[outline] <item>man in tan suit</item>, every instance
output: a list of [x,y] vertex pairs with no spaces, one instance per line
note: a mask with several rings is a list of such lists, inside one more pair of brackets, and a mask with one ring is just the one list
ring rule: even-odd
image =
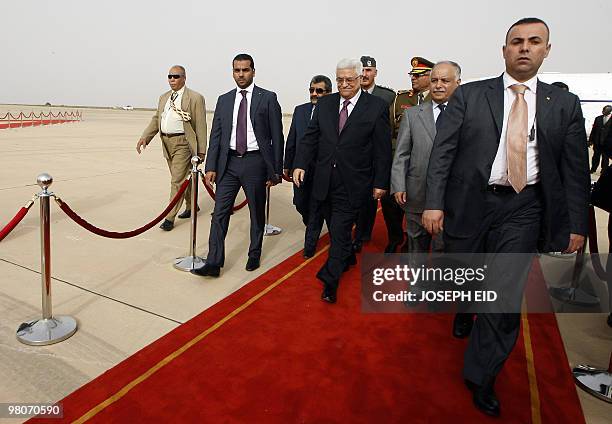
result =
[[[168,80],[171,90],[161,95],[156,113],[138,141],[136,148],[139,154],[149,143],[159,131],[161,137],[163,154],[167,161],[171,176],[171,185],[170,200],[175,196],[190,170],[190,159],[195,155],[204,157],[207,145],[207,130],[205,101],[202,95],[185,87],[186,75],[184,66],[176,65],[169,69]],[[166,231],[172,230],[174,226],[174,220],[182,204],[182,198],[166,217],[160,228]],[[189,185],[184,195],[186,210],[177,217],[181,218],[189,218],[191,214],[191,191]]]

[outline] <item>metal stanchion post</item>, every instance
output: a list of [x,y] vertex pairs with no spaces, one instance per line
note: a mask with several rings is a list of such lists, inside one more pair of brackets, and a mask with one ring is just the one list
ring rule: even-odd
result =
[[279,227],[274,226],[270,224],[269,225],[270,207],[270,187],[267,187],[266,196],[266,224],[264,230],[264,236],[271,236],[280,234],[283,230]]
[[71,316],[59,316],[53,317],[52,312],[51,283],[50,227],[50,198],[54,193],[47,191],[53,180],[49,174],[40,174],[37,179],[37,183],[43,189],[38,195],[40,203],[41,254],[42,307],[42,319],[36,320],[21,324],[17,331],[17,339],[21,342],[28,345],[48,345],[62,341],[73,335],[77,329],[77,321]]
[[198,166],[201,161],[199,157],[195,156],[191,159],[192,166],[191,175],[191,220],[190,247],[189,256],[175,259],[174,268],[184,271],[190,271],[195,268],[199,268],[205,264],[206,259],[198,256],[196,256],[197,217],[198,193],[198,183],[199,173]]

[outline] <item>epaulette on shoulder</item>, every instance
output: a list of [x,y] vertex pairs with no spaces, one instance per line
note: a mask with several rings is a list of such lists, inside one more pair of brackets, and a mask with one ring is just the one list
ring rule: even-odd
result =
[[405,94],[410,92],[412,90],[398,90],[397,93],[397,95]]

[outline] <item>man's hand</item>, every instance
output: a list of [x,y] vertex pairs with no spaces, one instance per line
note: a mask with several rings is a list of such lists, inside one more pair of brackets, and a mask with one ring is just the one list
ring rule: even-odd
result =
[[136,149],[139,155],[141,152],[141,148],[142,150],[146,149],[147,145],[146,141],[144,138],[140,138],[136,146]]
[[424,210],[422,217],[422,224],[424,227],[430,234],[435,235],[439,234],[443,229],[444,212],[441,210]]
[[272,178],[266,182],[266,187],[268,187],[268,188],[278,184],[278,183],[282,181],[280,175],[276,174],[275,174],[273,178]]
[[290,169],[283,169],[283,175],[288,179],[292,179],[292,175],[290,175]]
[[573,253],[583,248],[585,240],[585,237],[581,235],[575,234],[571,233],[573,234],[570,234],[570,238],[568,246],[562,253]]
[[208,187],[212,188],[212,187],[215,182],[216,176],[216,172],[214,171],[207,171],[205,174],[205,183]]
[[293,176],[292,178],[295,185],[299,188],[301,184],[304,180],[305,172],[305,170],[299,168],[295,168],[293,171]]
[[386,193],[386,190],[377,188],[374,188],[373,191],[373,199],[378,200],[383,197]]
[[396,203],[398,203],[398,205],[403,206],[406,204],[406,192],[396,192],[394,195]]

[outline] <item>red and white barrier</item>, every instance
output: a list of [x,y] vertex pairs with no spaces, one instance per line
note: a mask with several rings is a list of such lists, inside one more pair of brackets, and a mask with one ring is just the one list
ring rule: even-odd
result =
[[33,111],[28,114],[21,112],[16,115],[8,111],[4,116],[0,117],[0,129],[20,128],[67,123],[82,121],[82,112],[78,110],[74,111],[61,111],[55,114],[50,110],[47,114],[41,111],[37,116]]

